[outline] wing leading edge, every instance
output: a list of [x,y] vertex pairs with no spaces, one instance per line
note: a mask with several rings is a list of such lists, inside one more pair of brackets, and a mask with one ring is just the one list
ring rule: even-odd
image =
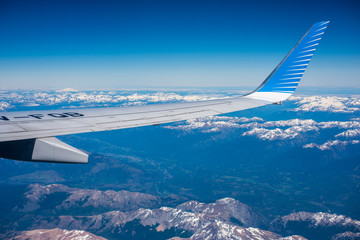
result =
[[53,136],[120,129],[160,124],[179,121],[195,118],[221,114],[243,110],[280,102],[292,95],[301,79],[310,61],[329,22],[321,22],[314,24],[267,78],[256,90],[247,95],[224,99],[194,102],[163,104],[115,108],[103,108],[26,112],[5,112],[0,115],[0,157],[18,160],[29,161],[61,162],[70,163],[87,163],[88,155],[62,142]]

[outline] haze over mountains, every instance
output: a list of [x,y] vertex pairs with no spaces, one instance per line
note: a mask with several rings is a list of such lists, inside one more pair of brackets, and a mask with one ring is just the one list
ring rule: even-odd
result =
[[[156,126],[107,132],[64,136],[59,139],[91,153],[88,165],[44,164],[3,160],[0,171],[1,203],[1,237],[22,239],[60,235],[69,239],[77,236],[92,239],[168,239],[176,237],[195,239],[305,239],[359,239],[360,229],[360,210],[358,202],[360,195],[359,173],[360,169],[360,98],[355,95],[350,97],[315,95],[308,95],[292,97],[282,105],[269,106],[237,113]],[[174,91],[76,91],[67,88],[66,91],[2,91],[0,105],[3,110],[22,110],[72,108],[100,106],[122,106],[182,101],[193,101],[234,96],[237,92],[208,90]]]

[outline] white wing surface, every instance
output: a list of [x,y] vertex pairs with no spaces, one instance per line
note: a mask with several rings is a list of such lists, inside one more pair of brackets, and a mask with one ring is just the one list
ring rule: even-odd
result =
[[238,111],[281,102],[286,99],[294,92],[306,69],[327,26],[328,22],[321,22],[313,25],[310,29],[261,85],[258,89],[251,93],[246,95],[227,99],[193,102],[162,104],[115,108],[100,108],[45,111],[17,112],[6,112],[0,113],[0,156],[11,159],[29,161],[61,162],[72,163],[87,163],[88,155],[62,142],[53,136],[91,132],[103,131],[160,124]]

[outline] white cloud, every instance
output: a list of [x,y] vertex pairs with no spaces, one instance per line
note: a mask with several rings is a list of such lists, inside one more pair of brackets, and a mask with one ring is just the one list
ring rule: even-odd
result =
[[[119,90],[103,91],[79,91],[69,88],[60,90],[36,92],[32,91],[14,92],[1,92],[1,99],[11,104],[23,104],[23,107],[30,103],[42,105],[69,104],[99,104],[96,106],[101,106],[101,104],[109,104],[118,106],[127,105],[134,102],[143,104],[165,102],[186,102],[228,98],[230,95],[226,93],[204,93],[200,92],[195,94],[184,91],[173,92],[165,91],[136,91],[123,91]],[[307,97],[292,97],[288,100],[294,102],[297,106],[293,111],[316,112],[316,111],[325,112],[333,112],[352,113],[360,111],[360,97],[339,97],[333,96],[329,97],[315,96]]]
[[215,94],[193,94],[189,95],[185,92],[182,94],[171,92],[154,92],[150,93],[146,92],[139,92],[135,93],[132,91],[84,91],[80,92],[74,89],[65,89],[61,90],[58,90],[54,92],[30,92],[32,91],[24,92],[14,92],[2,93],[1,96],[3,100],[9,103],[20,104],[27,107],[29,103],[43,105],[41,106],[60,104],[82,104],[80,105],[99,104],[96,106],[101,106],[101,104],[108,104],[120,106],[123,105],[135,105],[151,103],[168,102],[187,102],[227,98],[228,96],[221,94],[213,95]]

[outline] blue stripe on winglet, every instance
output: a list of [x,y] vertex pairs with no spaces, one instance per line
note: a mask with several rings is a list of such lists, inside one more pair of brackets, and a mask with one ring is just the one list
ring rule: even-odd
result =
[[269,92],[292,93],[294,92],[304,73],[315,51],[318,46],[322,36],[323,36],[329,22],[330,21],[325,21],[314,24],[295,46],[267,78],[258,89],[253,92]]

